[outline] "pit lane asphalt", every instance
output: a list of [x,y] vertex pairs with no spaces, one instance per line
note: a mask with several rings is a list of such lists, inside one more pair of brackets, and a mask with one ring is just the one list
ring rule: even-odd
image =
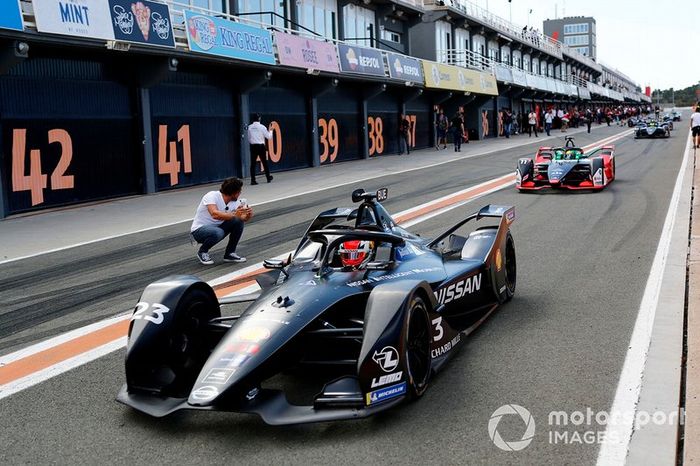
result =
[[[516,204],[519,217],[513,227],[518,259],[518,287],[515,300],[499,309],[463,346],[421,400],[365,420],[277,428],[267,426],[254,416],[225,413],[183,412],[162,420],[149,419],[113,401],[123,381],[123,349],[0,401],[2,447],[0,457],[3,462],[150,463],[397,463],[593,463],[597,457],[597,445],[550,445],[550,428],[546,420],[550,411],[609,410],[630,336],[686,142],[686,133],[679,127],[669,140],[635,140],[630,136],[616,142],[617,178],[603,193],[557,193],[519,194],[509,187],[411,228],[425,237],[433,236],[485,203]],[[170,273],[195,273],[208,280],[235,269],[228,264],[205,268],[194,262],[194,249],[188,245],[185,224],[8,264],[0,272],[0,350],[4,353],[28,343],[130,309],[145,284]],[[396,212],[513,171],[517,158],[533,154],[536,143],[531,146],[366,182],[365,189],[389,186],[388,211]],[[350,204],[348,186],[262,206],[245,233],[239,251],[254,262],[291,250],[313,216],[322,209]],[[524,451],[507,453],[495,448],[486,431],[492,411],[508,402],[524,406],[533,414],[537,428],[533,443]],[[504,439],[519,439],[523,429],[520,420],[505,418],[498,428]],[[582,146],[621,130],[615,127],[576,137]],[[596,430],[595,426],[567,430]]]

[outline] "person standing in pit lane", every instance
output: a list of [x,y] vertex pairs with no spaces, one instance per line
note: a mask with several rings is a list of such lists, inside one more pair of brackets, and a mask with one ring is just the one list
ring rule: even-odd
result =
[[272,132],[261,123],[261,114],[254,114],[253,121],[248,127],[247,133],[250,150],[250,169],[251,185],[256,185],[255,174],[257,165],[256,160],[259,159],[262,163],[264,172],[268,183],[272,181],[273,177],[270,173],[267,158],[267,149],[266,140],[272,139]]
[[586,112],[585,116],[585,120],[587,127],[587,133],[591,133],[591,127],[593,119],[593,115],[590,109],[587,109]]
[[245,262],[246,258],[237,255],[235,251],[244,229],[244,223],[250,220],[253,216],[253,211],[248,205],[245,199],[240,199],[243,183],[241,179],[233,177],[224,180],[218,191],[210,191],[204,195],[196,210],[190,231],[192,237],[200,246],[196,258],[204,265],[210,265],[215,264],[209,253],[209,249],[229,235],[229,239],[224,255],[224,262]]
[[691,115],[690,119],[690,123],[693,140],[693,145],[694,149],[700,148],[700,104],[695,108],[695,112]]
[[534,129],[535,137],[538,137],[537,128],[537,115],[533,109],[528,115],[527,119],[528,125],[528,132],[530,138]]
[[411,128],[411,123],[407,117],[400,113],[399,120],[399,155],[403,155],[404,147],[407,155],[410,154],[409,136]]
[[544,117],[545,125],[545,131],[548,137],[549,136],[550,136],[551,129],[554,116],[553,111],[550,107],[550,109],[548,109]]
[[464,132],[464,124],[461,116],[458,111],[453,118],[451,122],[451,130],[453,134],[454,148],[455,152],[461,152],[461,145]]
[[444,110],[440,109],[437,119],[436,123],[437,127],[438,139],[436,149],[441,149],[439,148],[441,141],[443,145],[442,149],[446,149],[447,145],[447,134],[449,123],[447,116],[444,114]]

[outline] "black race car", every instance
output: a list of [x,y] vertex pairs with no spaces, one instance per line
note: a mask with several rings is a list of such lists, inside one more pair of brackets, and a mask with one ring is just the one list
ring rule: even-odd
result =
[[668,127],[671,132],[674,128],[673,119],[669,114],[665,114],[662,119],[663,120],[659,123]]
[[[392,407],[404,400],[423,395],[433,374],[441,369],[465,337],[496,308],[513,297],[516,284],[516,258],[514,241],[509,228],[515,217],[514,207],[489,205],[463,219],[431,241],[400,228],[379,202],[387,197],[386,188],[371,194],[357,189],[352,196],[358,208],[338,208],[320,213],[308,228],[295,251],[287,260],[265,260],[267,272],[256,279],[262,290],[254,294],[217,299],[210,285],[192,276],[171,276],[147,286],[137,304],[130,326],[125,366],[127,379],[116,400],[157,418],[182,409],[219,410],[258,414],[268,424],[285,424],[360,418]],[[316,376],[322,368],[334,372],[306,404],[291,404],[283,390],[264,387],[275,374],[312,367]],[[250,301],[246,311],[236,316],[222,316],[220,306]],[[465,236],[454,234],[472,220],[486,223]]]
[[642,122],[638,124],[635,130],[635,139],[644,138],[666,138],[670,137],[670,129],[667,125],[658,123],[656,120],[650,120],[646,122]]

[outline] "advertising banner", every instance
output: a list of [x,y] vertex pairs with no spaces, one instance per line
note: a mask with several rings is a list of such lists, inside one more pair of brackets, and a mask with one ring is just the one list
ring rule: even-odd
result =
[[416,83],[422,85],[424,82],[422,67],[419,59],[414,58],[394,53],[387,52],[387,59],[389,67],[389,73],[391,78],[403,81]]
[[114,32],[112,26],[112,20],[109,10],[109,4],[103,0],[36,0],[32,2],[38,31],[44,33],[50,33],[98,39],[114,40]]
[[552,79],[541,77],[540,79],[544,81],[546,89],[550,92],[555,93],[559,92],[558,91],[556,84]]
[[19,0],[5,0],[0,2],[0,29],[4,29],[23,30],[23,22]]
[[591,96],[590,92],[587,88],[581,87],[578,88],[579,97],[582,99],[587,100],[591,100]]
[[331,72],[339,72],[339,66],[335,44],[306,38],[277,31],[273,33],[275,43],[277,47],[278,56],[280,64],[288,66]]
[[272,43],[272,37],[269,31],[215,17],[208,16],[185,10],[186,30],[190,50],[201,53],[227,57],[253,62],[269,64],[276,64]]
[[144,0],[108,0],[115,40],[166,47],[175,47],[169,8],[167,4]]
[[346,72],[385,77],[386,76],[382,51],[376,49],[372,49],[355,46],[351,46],[344,44],[338,44],[338,52],[340,60],[340,67],[341,71]]
[[516,85],[524,87],[528,87],[527,79],[527,75],[523,70],[513,69],[512,72],[513,77],[513,81]]
[[512,72],[509,68],[501,65],[495,65],[495,72],[497,80],[507,83],[510,83],[514,81]]
[[464,68],[422,60],[425,78],[426,87],[450,90],[454,90],[491,95],[498,95],[498,91],[495,77],[489,74],[476,71]]

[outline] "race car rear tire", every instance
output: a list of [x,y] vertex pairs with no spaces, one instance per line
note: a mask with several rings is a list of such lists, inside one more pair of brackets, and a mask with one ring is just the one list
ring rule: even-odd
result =
[[431,340],[430,322],[427,302],[418,294],[414,294],[410,302],[406,316],[403,335],[404,339],[403,346],[405,350],[405,357],[410,398],[417,398],[423,395],[428,387],[431,370],[432,359],[430,346]]
[[517,265],[514,238],[509,230],[506,237],[506,244],[504,258],[504,264],[506,283],[506,296],[505,300],[506,302],[511,300],[515,294],[517,278]]
[[217,317],[218,303],[213,302],[210,294],[199,288],[190,288],[180,299],[174,312],[174,320],[169,330],[168,341],[169,348],[167,360],[162,361],[172,372],[174,376],[172,382],[162,391],[167,395],[177,397],[186,397],[194,384],[199,373],[209,356],[214,345],[207,336],[206,326],[210,319]]

